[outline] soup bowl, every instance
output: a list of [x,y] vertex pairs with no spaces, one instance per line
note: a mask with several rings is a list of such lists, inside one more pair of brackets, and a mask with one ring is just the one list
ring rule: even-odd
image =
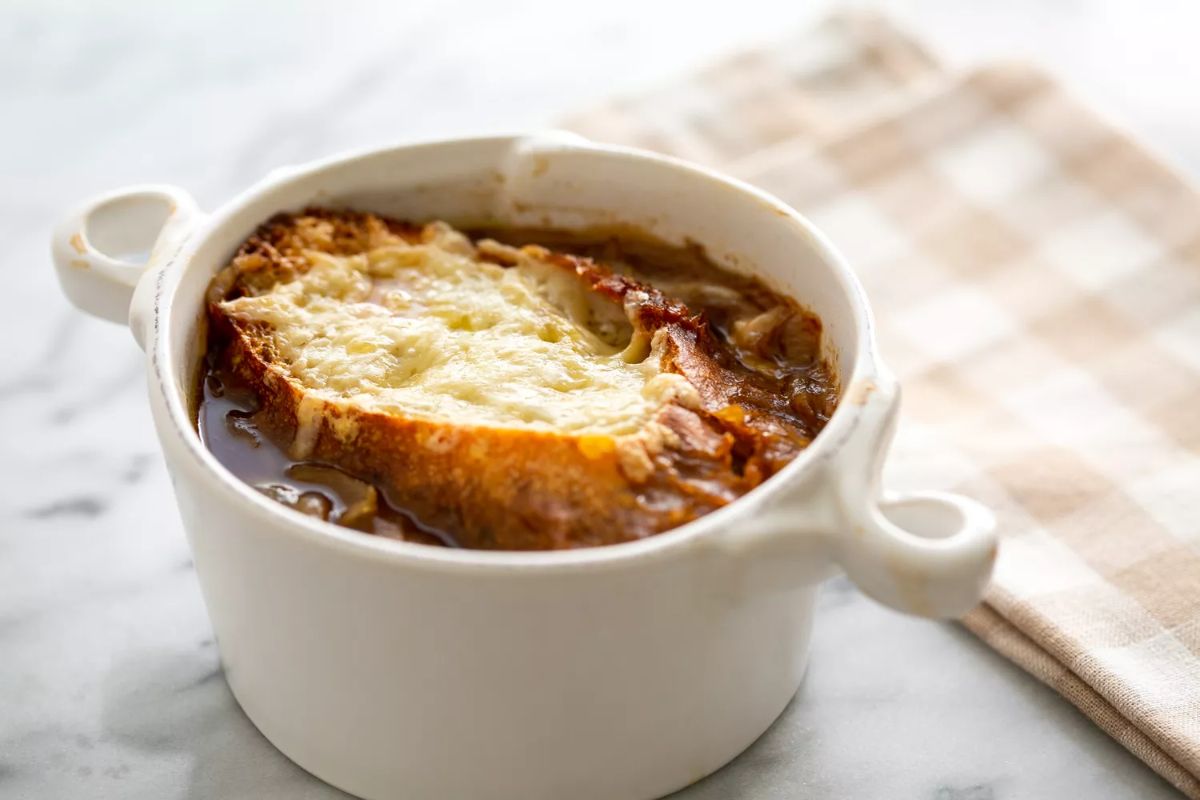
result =
[[[796,211],[753,187],[679,160],[553,133],[408,143],[277,170],[212,213],[202,213],[186,192],[170,186],[135,186],[85,202],[56,229],[51,249],[64,292],[81,310],[128,325],[147,356],[150,404],[229,685],[248,717],[278,749],[317,777],[370,800],[397,797],[595,798],[659,796],[698,780],[735,757],[768,727],[793,697],[805,671],[816,585],[840,568],[868,595],[901,611],[933,617],[956,616],[978,602],[995,558],[995,540],[990,512],[966,498],[944,493],[887,494],[880,488],[880,470],[896,417],[899,387],[877,357],[872,319],[863,289],[833,245]],[[636,542],[554,552],[491,552],[441,548],[377,537],[333,525],[284,507],[235,478],[202,444],[194,422],[197,382],[205,348],[203,302],[206,285],[244,239],[273,214],[311,205],[359,208],[407,219],[566,229],[629,226],[668,242],[698,241],[714,261],[734,271],[750,272],[821,317],[825,354],[840,376],[841,399],[827,426],[795,461],[746,496],[689,524]]]

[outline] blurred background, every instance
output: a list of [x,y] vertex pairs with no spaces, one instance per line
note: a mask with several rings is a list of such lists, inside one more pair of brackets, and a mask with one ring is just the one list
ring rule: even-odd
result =
[[[50,228],[70,206],[94,193],[137,182],[178,183],[209,210],[279,165],[404,139],[549,126],[606,100],[670,83],[727,55],[794,34],[835,10],[863,7],[881,9],[927,44],[952,70],[995,58],[1034,60],[1193,179],[1200,175],[1199,4],[1191,0],[890,0],[868,4],[815,0],[744,0],[717,4],[606,0],[591,3],[455,0],[377,4],[353,2],[55,2],[0,1],[0,272],[7,300],[0,324],[0,744],[0,797],[7,778],[23,797],[261,797],[268,786],[282,797],[336,797],[275,754],[239,714],[225,689],[144,398],[143,359],[127,330],[74,313],[59,291],[47,253]],[[958,629],[895,617],[836,584],[827,593],[814,663],[824,649],[857,658],[866,671],[813,671],[807,710],[826,721],[819,741],[807,717],[781,730],[729,770],[773,773],[778,796],[851,796],[869,772],[888,780],[894,796],[978,800],[1000,796],[971,782],[993,767],[1038,777],[1011,796],[1060,796],[1054,782],[1069,762],[1085,765],[1058,788],[1115,787],[1138,797],[1167,796],[1164,784],[1057,698]],[[878,711],[871,731],[835,727],[847,703],[866,703]],[[1055,743],[1032,753],[1022,741],[994,742],[1013,719],[1035,740]],[[884,681],[869,666],[908,660],[918,668]],[[917,731],[925,746],[920,755],[888,748]],[[904,700],[914,700],[932,715],[902,725]],[[997,688],[960,717],[974,686]],[[946,787],[925,784],[927,775],[949,764]],[[881,748],[869,767],[846,750]],[[791,765],[789,754],[807,746],[815,762]],[[711,780],[695,796],[727,796]]]
[[376,4],[345,2],[68,3],[6,0],[0,57],[0,99],[7,119],[3,165],[7,203],[19,186],[25,207],[55,203],[120,182],[145,179],[185,182],[201,202],[211,204],[276,165],[396,139],[545,125],[613,94],[631,93],[685,74],[723,54],[792,33],[836,9],[866,6],[885,10],[918,35],[953,66],[998,57],[1036,60],[1193,170],[1200,173],[1200,108],[1193,91],[1200,69],[1195,33],[1200,29],[1200,7],[1189,0],[1016,0],[1000,3],[953,0],[889,0],[870,4],[815,0],[747,0],[718,4],[607,0],[595,3],[454,0]]

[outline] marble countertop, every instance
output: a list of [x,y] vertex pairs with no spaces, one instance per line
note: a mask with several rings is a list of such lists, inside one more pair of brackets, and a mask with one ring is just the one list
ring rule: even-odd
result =
[[[277,165],[398,138],[542,126],[605,95],[669,79],[736,47],[806,24],[836,4],[740,0],[738,14],[701,12],[622,0],[582,7],[459,0],[415,7],[317,3],[57,4],[11,0],[0,14],[0,103],[5,121],[0,152],[0,270],[6,289],[0,403],[0,797],[19,799],[100,798],[301,799],[346,797],[312,778],[276,752],[242,715],[226,687],[147,409],[141,355],[127,331],[74,313],[60,295],[47,258],[48,230],[68,205],[98,191],[142,181],[178,182],[209,208]],[[735,762],[679,797],[996,799],[1003,798],[1169,798],[1176,792],[1059,698],[955,626],[906,618],[881,609],[836,579],[822,591],[810,673],[797,699],[771,730]],[[1200,173],[1200,116],[1185,75],[1200,75],[1200,53],[1185,40],[1200,12],[1165,2],[982,3],[885,1],[957,64],[1006,53],[1041,60],[1193,175]]]

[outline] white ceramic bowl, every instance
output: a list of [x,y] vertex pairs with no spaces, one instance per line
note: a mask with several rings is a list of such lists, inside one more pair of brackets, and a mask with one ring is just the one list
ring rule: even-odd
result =
[[[54,233],[53,254],[65,293],[82,310],[128,324],[148,355],[151,406],[231,689],[261,732],[295,762],[325,780],[361,797],[632,798],[659,796],[698,780],[733,758],[767,728],[794,695],[805,669],[815,584],[840,565],[865,592],[896,609],[929,616],[957,616],[978,601],[995,556],[991,515],[972,501],[945,494],[882,496],[877,483],[898,403],[898,388],[876,357],[871,316],[862,289],[837,251],[797,212],[754,188],[681,161],[552,134],[432,142],[388,148],[276,171],[211,214],[201,214],[185,191],[165,186],[133,187],[96,198],[68,218]],[[201,445],[190,408],[203,346],[199,333],[205,284],[255,226],[277,212],[314,204],[349,205],[406,218],[564,227],[628,223],[672,242],[691,237],[731,269],[752,270],[820,315],[845,391],[828,428],[792,464],[746,497],[691,524],[638,542],[566,552],[488,552],[442,549],[372,537],[303,516],[264,497],[235,478]],[[147,264],[121,255],[152,250]]]

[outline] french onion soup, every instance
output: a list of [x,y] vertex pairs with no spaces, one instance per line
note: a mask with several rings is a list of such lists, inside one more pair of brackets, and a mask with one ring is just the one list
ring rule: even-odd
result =
[[780,470],[817,436],[837,404],[837,378],[822,355],[820,319],[756,280],[716,267],[698,247],[677,248],[632,235],[526,230],[458,230],[441,221],[418,225],[363,212],[312,209],[276,216],[250,237],[212,281],[207,298],[207,354],[198,399],[198,428],[207,447],[234,474],[269,497],[308,514],[369,533],[432,544],[487,549],[528,550],[595,546],[643,538],[691,521],[738,498]]

